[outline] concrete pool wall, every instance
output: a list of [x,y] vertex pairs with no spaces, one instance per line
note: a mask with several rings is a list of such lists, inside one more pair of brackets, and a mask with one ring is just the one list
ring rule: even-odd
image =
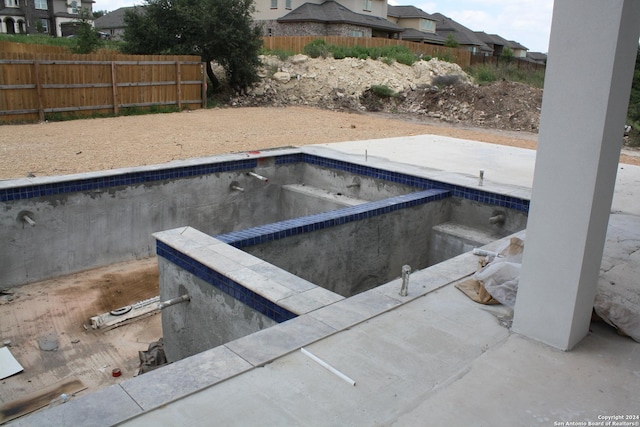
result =
[[[230,232],[213,237],[190,227],[155,233],[160,268],[161,299],[171,299],[182,295],[180,289],[190,295],[197,295],[196,303],[189,302],[165,309],[162,317],[166,351],[170,360],[177,360],[271,326],[260,314],[280,323],[393,280],[400,275],[402,265],[410,263],[418,269],[429,266],[428,253],[435,244],[431,242],[435,227],[443,224],[468,230],[479,227],[476,232],[493,241],[526,227],[527,200],[362,165],[303,154],[283,157],[275,161],[294,162],[309,161],[333,164],[334,168],[352,168],[360,175],[392,180],[425,190],[312,215]],[[444,239],[445,231],[437,230],[439,245],[445,244],[449,252],[462,249],[467,242],[475,242],[477,247],[486,244],[474,241],[475,235],[463,240],[454,233]],[[486,226],[497,208],[504,217],[504,224]],[[467,218],[479,214],[483,218]]]
[[[167,165],[159,165],[56,177],[30,178],[0,181],[0,240],[1,248],[0,269],[3,287],[11,287],[123,261],[153,256],[155,251],[152,233],[188,224],[213,235],[391,196],[416,191],[405,185],[389,181],[382,184],[360,179],[346,170],[319,169],[302,162],[290,162],[286,155],[299,152],[292,150],[278,150],[279,165],[273,153],[267,151],[254,154],[239,154],[177,162]],[[324,193],[322,198],[309,196],[308,182],[315,183]],[[267,183],[251,176],[247,172],[255,172],[269,178]]]

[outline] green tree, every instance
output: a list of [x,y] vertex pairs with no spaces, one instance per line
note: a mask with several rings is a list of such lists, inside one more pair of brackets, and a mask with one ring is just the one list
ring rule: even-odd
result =
[[78,26],[75,35],[75,45],[72,49],[74,53],[86,54],[94,52],[100,47],[102,43],[98,33],[92,25],[93,15],[88,9],[80,8],[78,16]]
[[138,54],[182,54],[199,55],[206,64],[206,71],[215,91],[221,86],[212,69],[211,62],[215,61],[224,68],[229,86],[236,91],[240,91],[258,80],[257,69],[260,63],[258,57],[262,42],[262,29],[253,25],[252,14],[255,9],[254,0],[146,0],[146,4],[125,14],[124,52]]
[[508,46],[505,46],[502,51],[501,56],[502,57],[508,59],[512,59],[514,56],[513,50]]
[[459,45],[458,41],[454,38],[453,34],[450,33],[447,38],[445,42],[444,46],[451,48],[457,48],[460,46]]
[[105,15],[108,12],[105,10],[99,10],[97,11],[93,11],[93,13],[92,14],[94,19],[96,19]]
[[632,132],[630,132],[631,142],[632,145],[640,145],[640,47],[639,45],[637,52],[635,67],[633,78],[630,98],[627,115],[627,122],[632,128]]

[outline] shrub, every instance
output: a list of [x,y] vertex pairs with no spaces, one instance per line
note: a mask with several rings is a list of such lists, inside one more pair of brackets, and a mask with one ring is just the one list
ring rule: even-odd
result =
[[382,62],[388,65],[392,65],[395,61],[394,59],[386,56],[384,57],[382,57],[381,60]]
[[414,54],[410,52],[406,53],[400,53],[396,54],[395,58],[397,62],[402,64],[411,66],[415,62],[416,58]]
[[458,75],[443,75],[439,76],[436,76],[433,80],[433,85],[441,87],[450,86],[454,85],[460,82],[460,76]]
[[397,97],[399,95],[389,87],[386,85],[374,85],[372,86],[371,87],[371,91],[377,96],[383,98]]
[[310,43],[304,46],[303,50],[304,54],[305,54],[312,58],[327,57],[329,53],[329,45],[322,39],[315,39]]
[[292,56],[296,53],[292,51],[280,49],[275,49],[271,50],[267,49],[261,49],[260,53],[263,55],[272,55],[277,57],[281,60],[283,61]]

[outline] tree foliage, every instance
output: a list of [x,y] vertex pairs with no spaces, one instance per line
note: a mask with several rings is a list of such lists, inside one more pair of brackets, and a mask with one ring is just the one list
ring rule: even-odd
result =
[[102,45],[99,34],[92,25],[93,14],[87,9],[82,8],[79,10],[78,27],[75,36],[75,44],[72,49],[74,53],[86,54],[94,52]]
[[631,125],[633,130],[629,133],[630,139],[630,145],[640,146],[640,45],[637,51],[637,53],[630,98],[627,115],[627,124]]
[[215,89],[219,89],[220,83],[214,74],[210,62],[215,61],[224,68],[229,86],[238,91],[247,87],[258,80],[257,71],[259,64],[258,54],[262,44],[262,29],[253,25],[252,16],[254,9],[254,0],[146,0],[145,6],[126,12],[123,52],[137,54],[180,54],[199,55],[207,65],[207,74]]
[[446,47],[453,48],[457,48],[459,47],[459,43],[454,37],[452,33],[450,33],[447,38],[444,45]]

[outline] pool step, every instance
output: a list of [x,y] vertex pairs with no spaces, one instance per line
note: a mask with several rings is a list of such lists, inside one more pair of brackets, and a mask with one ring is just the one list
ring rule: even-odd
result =
[[296,198],[308,199],[320,202],[329,206],[335,206],[331,208],[336,208],[354,206],[369,202],[370,201],[348,196],[341,193],[337,193],[312,186],[300,184],[289,184],[281,186],[284,192],[288,192],[296,196]]
[[488,230],[482,230],[457,223],[451,222],[446,222],[432,227],[432,232],[429,241],[429,265],[435,264],[472,250],[473,248],[483,246],[496,240],[501,237]]

